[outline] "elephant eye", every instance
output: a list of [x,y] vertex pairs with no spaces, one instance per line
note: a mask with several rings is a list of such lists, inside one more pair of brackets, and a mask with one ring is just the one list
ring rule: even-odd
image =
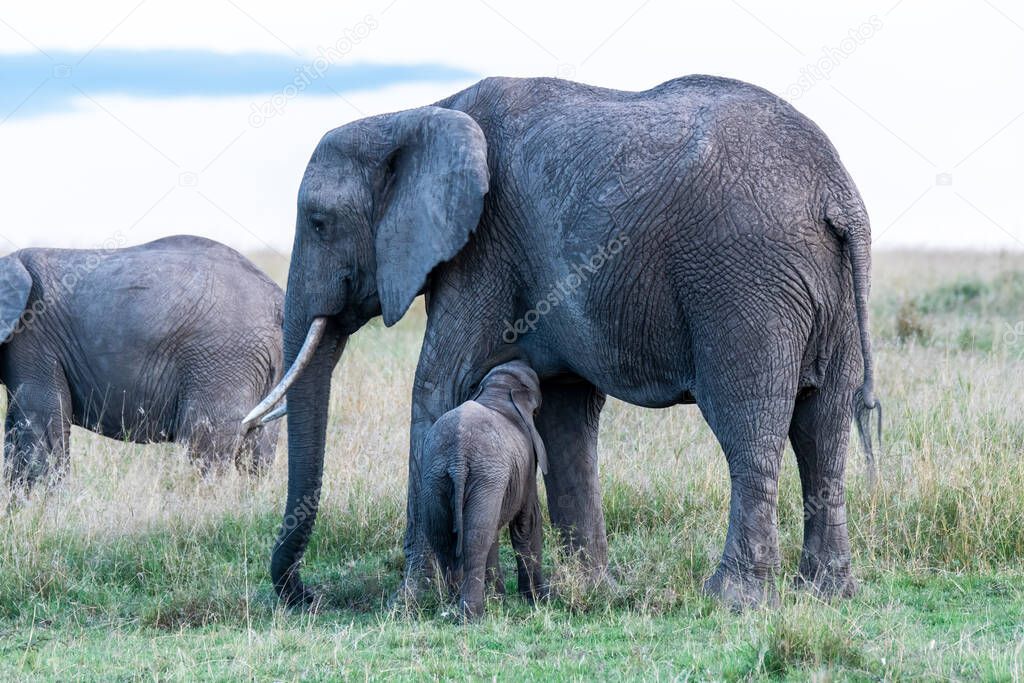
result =
[[330,241],[332,234],[332,227],[333,223],[329,216],[317,213],[309,216],[309,224],[311,229],[319,239],[326,241]]

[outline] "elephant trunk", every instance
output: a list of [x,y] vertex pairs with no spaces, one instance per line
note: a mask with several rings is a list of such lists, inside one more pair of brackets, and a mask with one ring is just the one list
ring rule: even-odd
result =
[[326,318],[311,319],[290,309],[285,320],[285,360],[294,365],[313,335],[312,327],[323,321],[320,340],[310,351],[305,370],[296,376],[287,391],[288,415],[288,490],[283,522],[272,554],[271,575],[275,591],[288,606],[311,602],[312,596],[300,579],[299,565],[306,549],[317,513],[321,490],[326,431],[332,372],[347,342],[347,336],[341,334],[334,322]]

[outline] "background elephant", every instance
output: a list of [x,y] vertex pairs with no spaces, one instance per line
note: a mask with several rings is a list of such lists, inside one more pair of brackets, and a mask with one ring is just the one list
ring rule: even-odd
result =
[[80,426],[108,437],[141,443],[163,441],[179,442],[204,464],[235,455],[245,467],[258,471],[273,460],[278,428],[258,427],[242,437],[239,430],[245,404],[265,394],[280,377],[282,365],[281,334],[283,291],[241,254],[223,245],[200,237],[176,236],[129,248],[101,250],[25,249],[0,259],[0,339],[0,377],[7,391],[5,459],[11,481],[30,485],[56,465],[58,476],[68,464],[70,425]]
[[[771,597],[767,581],[778,568],[777,485],[784,440],[789,437],[797,455],[807,513],[799,578],[826,595],[853,592],[844,493],[844,473],[851,415],[865,420],[874,400],[867,304],[870,282],[870,228],[863,202],[828,139],[812,122],[768,91],[734,80],[691,75],[642,92],[614,91],[556,79],[490,78],[431,106],[359,120],[325,134],[313,154],[301,183],[285,314],[285,361],[298,359],[300,346],[316,350],[295,367],[289,398],[288,520],[300,506],[315,511],[320,492],[331,373],[349,336],[377,314],[392,326],[419,293],[426,293],[428,320],[413,390],[405,589],[413,590],[424,566],[424,545],[415,504],[424,434],[437,418],[469,397],[497,346],[515,340],[541,378],[544,404],[536,423],[550,456],[546,485],[550,515],[570,550],[579,550],[596,579],[607,570],[607,546],[598,475],[598,419],[606,394],[643,407],[696,403],[725,451],[732,485],[728,528],[721,563],[704,588],[733,605],[749,605]],[[290,603],[311,599],[297,572],[316,515],[302,515],[300,525],[279,537],[270,569],[277,591]],[[261,403],[252,419],[270,409]]]
[[541,400],[539,378],[526,362],[519,360],[498,365],[483,379],[473,399],[444,414],[425,434],[418,507],[425,535],[438,560],[443,576],[459,591],[461,612],[472,619],[483,614],[485,581],[493,583],[499,592],[504,592],[503,573],[498,562],[499,534],[508,525],[518,567],[518,591],[532,603],[543,591],[542,558],[542,519],[537,493],[536,471],[539,464],[543,472],[547,470],[545,448],[533,422]]

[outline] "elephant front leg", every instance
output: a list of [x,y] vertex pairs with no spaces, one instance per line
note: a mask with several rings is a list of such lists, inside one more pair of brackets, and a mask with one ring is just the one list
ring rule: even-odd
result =
[[4,457],[9,481],[13,487],[29,490],[39,480],[60,481],[69,467],[70,437],[69,399],[62,400],[61,394],[50,388],[36,388],[23,385],[14,392],[8,392],[8,410],[5,427]]
[[420,473],[423,440],[430,427],[445,410],[435,406],[418,382],[414,392],[410,433],[410,448],[408,466],[407,499],[407,521],[403,547],[405,562],[403,578],[398,590],[392,600],[392,604],[408,606],[415,604],[423,589],[428,585],[433,565],[432,556],[419,516]]
[[547,597],[548,589],[544,582],[542,568],[542,521],[540,507],[535,494],[513,521],[509,528],[511,541],[516,553],[518,580],[518,591],[530,604]]
[[564,548],[583,562],[589,579],[596,582],[608,580],[608,549],[599,478],[597,444],[600,413],[606,396],[588,383],[580,381],[571,383],[544,382],[542,386],[543,404],[535,423],[547,449],[549,468],[545,480],[549,510],[553,525],[559,530]]

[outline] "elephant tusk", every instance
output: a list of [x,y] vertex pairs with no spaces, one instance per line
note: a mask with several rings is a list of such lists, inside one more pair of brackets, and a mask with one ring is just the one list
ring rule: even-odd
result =
[[318,345],[322,338],[327,325],[327,317],[316,317],[310,326],[305,339],[293,363],[281,380],[259,404],[244,418],[241,425],[243,430],[248,430],[259,420],[272,411],[273,407],[285,397],[289,388],[294,384],[312,360]]
[[287,399],[275,409],[268,413],[260,419],[260,424],[267,424],[283,417],[287,414]]

